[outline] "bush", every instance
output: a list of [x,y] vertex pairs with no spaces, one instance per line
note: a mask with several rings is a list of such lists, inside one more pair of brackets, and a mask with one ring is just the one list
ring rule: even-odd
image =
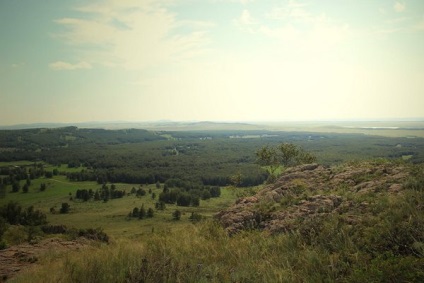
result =
[[181,211],[177,210],[175,210],[172,214],[173,220],[176,220],[177,221],[181,219]]
[[63,214],[69,213],[70,207],[71,206],[67,203],[62,203],[61,210],[60,208],[60,213]]

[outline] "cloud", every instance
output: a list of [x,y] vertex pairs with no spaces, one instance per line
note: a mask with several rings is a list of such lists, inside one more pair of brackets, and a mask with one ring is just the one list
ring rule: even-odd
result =
[[303,51],[308,50],[313,53],[324,51],[332,47],[337,45],[350,37],[352,33],[348,24],[334,20],[323,13],[320,14],[314,13],[310,10],[307,4],[297,1],[291,0],[283,4],[272,7],[262,18],[253,18],[248,10],[244,10],[239,18],[233,21],[244,31],[247,31],[253,34],[260,34],[272,39],[276,40],[285,46],[297,49],[301,47]]
[[118,67],[128,69],[139,70],[160,65],[184,61],[205,51],[209,41],[207,32],[214,24],[198,21],[194,22],[178,20],[176,14],[170,12],[165,6],[171,1],[162,0],[156,1],[151,0],[139,1],[130,0],[125,1],[109,0],[92,4],[87,4],[76,9],[80,16],[57,19],[55,22],[64,28],[63,32],[54,36],[73,47],[78,56],[85,61],[109,67]]
[[256,33],[257,31],[257,27],[256,26],[258,22],[257,21],[250,13],[248,9],[244,9],[239,17],[233,20],[233,23],[241,30],[245,32],[252,33]]
[[235,21],[241,25],[250,25],[254,24],[255,21],[248,10],[246,9],[242,11],[242,13],[238,19]]
[[49,68],[53,70],[59,71],[64,70],[72,70],[87,69],[91,69],[92,67],[92,65],[86,62],[82,61],[75,64],[70,63],[62,61],[57,61],[50,64],[49,63]]
[[406,8],[406,4],[404,3],[396,2],[393,7],[394,10],[399,13],[403,12]]

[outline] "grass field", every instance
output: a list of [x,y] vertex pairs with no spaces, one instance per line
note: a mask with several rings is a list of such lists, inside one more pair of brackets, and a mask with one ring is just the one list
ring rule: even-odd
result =
[[[102,186],[94,182],[69,182],[65,176],[55,176],[51,178],[42,178],[32,181],[28,193],[19,192],[15,193],[10,192],[10,186],[7,190],[6,197],[0,200],[0,206],[12,200],[17,201],[24,207],[32,205],[46,214],[49,224],[56,225],[64,225],[77,228],[101,228],[109,235],[116,238],[124,237],[131,238],[157,231],[176,229],[191,223],[189,218],[192,212],[198,213],[205,217],[211,217],[220,210],[230,205],[240,195],[249,189],[243,189],[226,187],[221,189],[221,197],[209,199],[205,201],[201,200],[199,207],[183,207],[167,204],[165,210],[155,210],[155,204],[163,188],[158,188],[154,185],[144,185],[143,188],[147,191],[151,190],[152,194],[148,193],[144,196],[140,197],[130,194],[118,199],[112,199],[106,202],[90,200],[86,202],[74,198],[77,189],[91,189],[95,191]],[[146,218],[141,220],[134,218],[129,218],[128,214],[136,207],[140,208],[143,204],[145,209],[153,208],[155,213],[153,218]],[[125,190],[128,194],[133,187],[137,188],[141,185],[129,184],[115,184],[118,190]],[[70,212],[66,214],[59,214],[60,207],[65,201],[70,205]],[[177,208],[182,214],[180,222],[172,219],[172,214]],[[41,193],[40,188],[41,183],[45,183],[48,187]],[[55,209],[56,213],[50,213],[51,208]],[[152,199],[153,192],[157,198]]]

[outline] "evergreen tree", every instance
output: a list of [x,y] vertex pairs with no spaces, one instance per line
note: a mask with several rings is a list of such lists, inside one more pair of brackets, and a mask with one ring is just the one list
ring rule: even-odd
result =
[[20,186],[19,182],[15,182],[17,181],[13,182],[12,187],[12,192],[19,192],[20,188]]
[[0,183],[0,199],[3,198],[7,197],[6,196],[6,184]]
[[145,215],[149,218],[152,218],[154,215],[154,210],[151,208],[150,207],[147,211],[147,215]]
[[144,208],[144,204],[143,204],[140,209],[139,212],[139,219],[143,219],[145,218],[147,213],[146,214],[146,209]]
[[176,210],[172,213],[173,219],[174,220],[179,221],[181,218],[181,211],[177,210]]
[[132,216],[133,217],[139,217],[139,209],[140,208],[136,207],[133,209]]
[[62,203],[61,210],[60,208],[60,213],[64,214],[68,213],[70,209],[70,205],[67,203]]
[[23,193],[28,193],[29,189],[29,185],[26,183],[25,183],[22,189],[23,191]]
[[40,186],[40,191],[45,191],[46,189],[46,184],[45,183],[41,183]]

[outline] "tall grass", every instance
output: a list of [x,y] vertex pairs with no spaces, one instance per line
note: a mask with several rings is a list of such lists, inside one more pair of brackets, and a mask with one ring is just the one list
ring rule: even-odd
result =
[[246,231],[230,236],[217,224],[210,220],[188,225],[180,226],[176,229],[145,233],[138,238],[118,240],[107,245],[103,244],[56,257],[48,255],[40,259],[40,265],[14,278],[11,282],[270,282],[424,282],[424,191],[420,173],[408,180],[405,191],[396,195],[377,193],[365,197],[369,205],[364,208],[354,205],[364,202],[364,196],[349,193],[349,199],[354,204],[350,210],[334,214],[323,213],[322,217],[308,218],[297,222],[294,230],[289,233],[272,235],[256,230]]

